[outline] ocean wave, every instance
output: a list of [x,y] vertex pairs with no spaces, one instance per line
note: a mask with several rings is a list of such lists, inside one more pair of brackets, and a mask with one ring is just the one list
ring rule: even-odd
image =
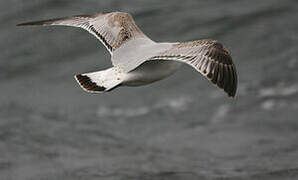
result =
[[121,107],[101,106],[99,107],[97,112],[97,116],[100,117],[123,117],[125,118],[130,117],[134,117],[146,115],[152,112],[162,109],[169,110],[174,112],[178,112],[185,111],[190,103],[191,103],[191,98],[189,97],[184,96],[180,96],[175,98],[174,97],[170,98],[165,98],[158,101],[150,105],[151,104],[145,104],[141,106],[135,107],[134,106],[128,107]]

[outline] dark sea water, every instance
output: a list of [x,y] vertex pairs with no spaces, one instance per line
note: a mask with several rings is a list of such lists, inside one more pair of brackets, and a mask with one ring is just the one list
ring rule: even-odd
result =
[[[197,1],[183,0],[129,0],[74,0],[70,1],[54,0],[12,0],[0,2],[0,88],[0,180],[91,180],[95,179],[112,180],[279,180],[289,180],[298,179],[298,11],[298,0],[203,0]],[[183,66],[175,75],[154,84],[136,88],[123,87],[106,94],[94,95],[85,93],[72,78],[75,74],[100,70],[111,66],[109,54],[97,40],[83,30],[67,27],[15,27],[21,22],[81,14],[100,12],[104,10],[114,10],[130,12],[141,29],[154,40],[171,42],[204,39],[219,39],[231,52],[239,74],[239,86],[236,100],[231,99],[188,66]]]

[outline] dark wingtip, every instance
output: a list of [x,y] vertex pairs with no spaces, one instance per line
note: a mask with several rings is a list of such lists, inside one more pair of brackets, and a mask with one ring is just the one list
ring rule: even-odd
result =
[[232,88],[233,89],[224,89],[224,90],[228,95],[228,97],[232,98],[236,98],[237,86],[237,84],[234,84]]
[[16,26],[28,26],[41,25],[45,25],[45,21],[37,21],[33,22],[29,22],[17,24]]
[[51,25],[53,22],[58,21],[66,18],[56,18],[54,19],[42,20],[38,21],[24,22],[26,23],[17,24],[17,26],[31,26],[46,25]]
[[15,26],[30,26],[37,25],[41,25],[43,24],[39,24],[32,22],[29,22],[25,23],[18,24]]
[[19,24],[15,25],[17,26],[25,26],[27,24],[25,23],[21,23]]
[[236,92],[226,92],[228,93],[228,97],[235,99],[236,97]]
[[237,90],[237,84],[238,84],[237,80],[237,76],[236,69],[235,70],[234,66],[230,66],[230,69],[228,66],[224,66],[220,64],[222,66],[215,66],[212,71],[213,73],[210,77],[209,79],[216,85],[226,93],[228,97],[233,98],[235,98]]
[[88,76],[80,74],[79,75],[75,75],[75,78],[81,86],[82,88],[88,91],[95,92],[102,92],[106,90],[106,88],[102,86],[100,86],[93,82],[91,80]]
[[[226,86],[222,89],[227,93],[228,97],[233,98],[235,98],[237,89],[237,84],[230,84],[229,83],[230,87]],[[232,80],[235,81],[235,79]]]

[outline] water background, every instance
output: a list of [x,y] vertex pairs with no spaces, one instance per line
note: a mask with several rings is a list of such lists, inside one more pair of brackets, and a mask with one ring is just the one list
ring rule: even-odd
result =
[[[298,179],[298,11],[298,4],[296,0],[220,0],[197,1],[193,0],[152,0],[148,1],[142,0],[74,0],[70,1],[54,0],[12,0],[0,2],[0,152],[0,180],[91,180],[95,179],[112,180],[193,180],[198,179],[205,180],[243,180],[258,179],[263,180]],[[100,70],[111,66],[110,55],[96,39],[83,30],[69,27],[15,27],[16,24],[27,21],[100,12],[106,10],[114,10],[130,12],[141,29],[154,40],[171,42],[204,39],[218,39],[230,50],[239,74],[239,86],[236,100],[228,98],[221,90],[216,88],[193,69],[185,65],[173,76],[151,85],[135,88],[124,87],[102,95],[93,95],[85,93],[77,84],[73,78],[75,74]]]

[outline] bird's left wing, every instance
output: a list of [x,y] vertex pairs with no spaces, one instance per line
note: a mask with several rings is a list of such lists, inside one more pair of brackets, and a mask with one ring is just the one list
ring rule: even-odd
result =
[[229,96],[234,97],[236,93],[237,87],[237,75],[235,66],[232,61],[232,59],[228,51],[224,48],[222,44],[215,40],[201,40],[197,41],[181,43],[177,43],[173,44],[171,48],[149,59],[150,60],[173,60],[183,62],[189,64],[203,75],[214,84],[225,91]]
[[17,26],[32,25],[40,25],[44,26],[55,25],[70,26],[83,28],[92,34],[101,41],[110,53],[113,54],[114,49],[115,50],[128,41],[133,39],[142,38],[147,38],[147,36],[138,28],[130,14],[121,12],[110,12],[108,13],[100,13],[92,15],[81,15],[69,17],[39,21],[31,22],[20,24]]

